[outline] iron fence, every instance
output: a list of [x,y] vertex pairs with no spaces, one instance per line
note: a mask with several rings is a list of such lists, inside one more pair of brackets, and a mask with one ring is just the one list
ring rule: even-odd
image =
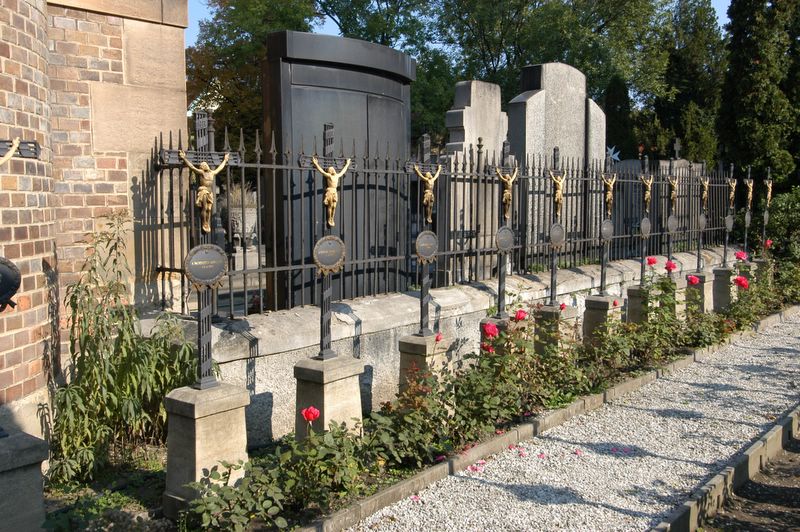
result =
[[[343,270],[331,277],[334,301],[415,289],[420,281],[413,247],[414,239],[425,226],[421,186],[412,165],[442,169],[436,185],[432,227],[441,241],[433,279],[434,288],[495,278],[499,262],[493,234],[505,221],[502,200],[503,185],[497,173],[518,167],[509,224],[516,236],[509,262],[511,273],[529,276],[549,268],[548,230],[553,220],[552,156],[531,156],[516,163],[505,148],[502,154],[486,153],[480,144],[454,156],[431,156],[425,141],[412,161],[399,160],[386,149],[363,147],[365,156],[355,157],[355,144],[347,151],[340,138],[335,151],[342,163],[348,151],[353,164],[339,182],[339,198],[333,231],[346,243],[347,255]],[[325,181],[315,170],[300,163],[306,155],[317,153],[317,139],[312,139],[307,154],[278,153],[273,138],[255,134],[249,144],[240,131],[236,150],[231,147],[227,130],[221,151],[216,152],[212,117],[201,114],[196,121],[194,157],[214,165],[221,161],[221,152],[232,152],[231,161],[219,177],[211,240],[225,249],[230,263],[223,286],[214,293],[214,311],[222,316],[234,317],[303,305],[318,305],[320,280],[312,256],[313,245],[323,234]],[[603,168],[607,164],[570,159],[558,162],[566,177],[561,221],[568,240],[559,256],[560,268],[600,262],[602,250],[599,234],[605,211],[602,171],[617,174],[613,215],[615,229],[610,248],[610,260],[637,258],[640,253],[639,223],[643,215],[641,175],[654,175],[650,216],[653,228],[647,244],[651,254],[667,254],[670,235],[667,229],[670,198],[668,176],[679,177],[676,212],[680,227],[671,236],[672,251],[695,251],[699,230],[701,174],[710,178],[705,246],[722,244],[728,191],[725,171],[708,171],[699,164],[668,170],[664,161],[643,165],[637,162]],[[191,176],[180,164],[174,153],[187,148],[181,133],[156,139],[153,156],[155,164],[142,186],[152,252],[146,269],[158,277],[160,305],[187,314],[194,308],[182,262],[188,250],[199,242],[196,228],[195,189]],[[331,153],[332,136],[322,142]]]

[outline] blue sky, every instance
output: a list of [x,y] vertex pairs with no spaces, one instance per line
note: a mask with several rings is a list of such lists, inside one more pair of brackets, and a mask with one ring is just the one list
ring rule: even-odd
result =
[[[193,45],[197,37],[197,33],[199,28],[199,21],[209,17],[209,11],[206,0],[188,0],[189,20],[189,25],[185,33],[185,41],[187,46]],[[720,20],[720,25],[727,23],[727,10],[731,0],[712,0],[712,4],[717,12],[718,19]],[[335,27],[329,23],[316,30],[321,33],[337,34]]]

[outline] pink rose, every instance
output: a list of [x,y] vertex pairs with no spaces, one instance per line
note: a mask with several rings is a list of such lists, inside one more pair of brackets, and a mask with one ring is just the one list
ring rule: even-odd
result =
[[668,259],[665,265],[665,268],[668,273],[672,273],[673,271],[677,269],[677,265],[673,261],[669,260]]
[[734,279],[734,283],[740,288],[745,290],[749,288],[749,282],[747,278],[743,276],[739,275],[741,276],[736,276]]
[[697,276],[692,275],[688,275],[690,276],[687,276],[687,281],[689,285],[695,285],[699,284],[700,280]]
[[745,261],[749,258],[746,252],[742,251],[737,251],[735,254],[735,258],[738,260]]
[[657,260],[656,257],[650,256],[649,255],[646,259],[647,265],[650,266],[654,266],[657,264]]
[[565,303],[561,303],[559,307],[562,312],[567,306]]
[[306,421],[310,423],[318,419],[320,415],[320,411],[313,406],[309,406],[301,411],[301,414]]
[[525,310],[521,309],[520,309],[516,311],[514,319],[516,321],[522,321],[526,319],[528,315],[528,314]]
[[492,322],[488,322],[483,324],[483,332],[485,337],[490,339],[499,336],[499,331],[496,325]]
[[438,332],[435,337],[435,342],[438,343],[442,341],[443,340],[443,336],[441,332]]

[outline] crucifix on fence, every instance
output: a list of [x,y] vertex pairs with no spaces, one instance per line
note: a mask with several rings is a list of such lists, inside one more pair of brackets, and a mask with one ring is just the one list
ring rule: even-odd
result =
[[652,186],[654,181],[654,177],[650,171],[648,156],[645,155],[642,161],[642,173],[639,178],[642,185],[644,214],[640,223],[641,250],[640,282],[643,283],[645,276],[645,265],[647,258],[647,246],[652,227],[649,218],[650,208],[652,197]]
[[563,193],[563,189],[566,178],[566,173],[560,167],[559,148],[555,147],[553,151],[553,156],[552,167],[548,172],[553,184],[553,222],[550,228],[551,264],[550,295],[549,305],[554,306],[556,305],[557,286],[558,249],[564,245],[566,237],[565,229],[560,222],[564,198]]
[[203,151],[183,151],[179,143],[178,150],[162,150],[159,155],[161,168],[179,168],[185,165],[196,178],[191,180],[194,196],[194,205],[199,215],[190,219],[197,221],[191,229],[196,244],[187,254],[184,260],[184,269],[187,277],[197,291],[198,307],[198,377],[193,387],[200,390],[214,387],[219,384],[214,374],[211,339],[211,323],[213,312],[212,295],[215,288],[219,287],[227,272],[228,256],[222,248],[214,243],[214,231],[218,221],[212,216],[216,201],[216,176],[228,165],[237,165],[241,163],[239,155],[234,153]]
[[[702,254],[703,238],[707,223],[707,215],[709,194],[710,178],[705,175],[705,162],[702,167],[701,174],[698,179],[701,186],[700,209],[698,216],[698,236],[696,269],[697,273],[702,271]],[[693,170],[690,164],[690,172]]]
[[734,165],[731,163],[729,176],[726,181],[728,186],[728,192],[727,213],[725,219],[725,232],[723,252],[723,267],[727,268],[728,264],[728,257],[729,237],[734,225],[735,201],[735,197],[737,181],[734,177]]
[[773,182],[771,178],[771,167],[768,167],[767,172],[767,177],[764,182],[766,189],[765,208],[763,216],[762,235],[761,243],[762,247],[762,251],[767,249],[766,244],[767,241],[766,236],[766,230],[769,219],[769,212],[772,196],[772,188]]
[[744,252],[747,253],[748,245],[748,230],[751,223],[751,213],[753,194],[753,189],[754,183],[751,177],[751,167],[748,166],[747,178],[744,180],[744,184],[747,189],[746,211],[744,221],[745,230],[744,233]]
[[496,234],[495,241],[496,247],[499,253],[498,270],[497,312],[494,318],[503,319],[508,317],[506,310],[505,289],[506,273],[508,254],[513,249],[515,237],[514,232],[510,225],[513,214],[513,186],[518,176],[519,168],[499,167],[494,167],[494,172],[499,178],[503,186],[501,199],[503,207],[503,211],[501,215],[500,226]]
[[617,173],[610,173],[612,165],[612,161],[611,157],[607,157],[601,177],[604,187],[605,216],[601,224],[600,231],[602,246],[601,271],[600,291],[601,295],[607,295],[606,282],[606,273],[609,256],[609,246],[614,234],[614,226],[612,218],[614,198],[614,189],[617,179]]

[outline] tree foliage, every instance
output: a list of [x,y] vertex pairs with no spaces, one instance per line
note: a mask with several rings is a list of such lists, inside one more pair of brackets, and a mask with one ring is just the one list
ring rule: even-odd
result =
[[756,176],[765,176],[767,168],[771,166],[774,176],[786,177],[794,168],[793,159],[788,150],[788,140],[793,127],[794,112],[781,86],[788,70],[788,56],[789,46],[787,29],[790,10],[776,8],[781,2],[770,3],[765,0],[733,0],[728,11],[730,22],[727,28],[729,35],[729,66],[724,83],[719,133],[724,145],[724,158],[740,166],[752,165]]

